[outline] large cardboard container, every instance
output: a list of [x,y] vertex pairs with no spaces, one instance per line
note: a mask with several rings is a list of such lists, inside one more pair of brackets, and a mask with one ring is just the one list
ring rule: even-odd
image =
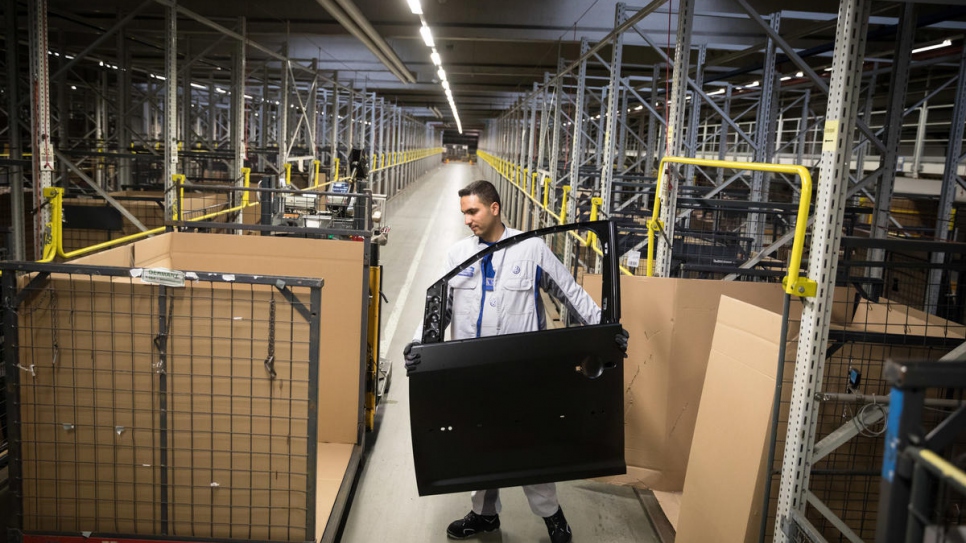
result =
[[[766,462],[770,435],[772,402],[780,344],[781,314],[722,296],[695,428],[681,504],[677,541],[757,541],[767,475]],[[881,374],[886,359],[938,359],[949,349],[925,346],[925,338],[947,337],[957,341],[963,338],[964,327],[881,298],[879,302],[859,301],[855,314],[833,314],[832,338],[848,332],[854,340],[831,352],[826,360],[822,388],[824,393],[855,393],[885,397],[890,387]],[[878,502],[878,476],[882,461],[883,441],[871,428],[822,459],[814,459],[810,489],[864,539],[873,539]],[[797,310],[790,319],[786,347],[782,396],[777,433],[775,470],[780,466],[787,428],[788,408],[793,386],[799,318]],[[851,426],[858,410],[873,399],[862,403],[826,401],[821,404],[816,422],[816,443],[845,425]],[[808,509],[809,518],[829,540],[839,536],[838,530],[825,522],[813,509]],[[767,533],[774,529],[778,477],[772,479]],[[906,337],[908,345],[886,345],[878,343],[883,332]],[[850,385],[849,374],[854,368],[862,377],[856,388]],[[940,415],[924,421],[927,427],[941,419]],[[844,299],[845,288],[835,298]]]
[[[54,276],[21,309],[20,365],[34,370],[21,376],[24,529],[30,531],[91,532],[156,535],[161,531],[162,470],[167,480],[168,536],[285,541],[316,541],[323,533],[341,486],[353,475],[346,472],[361,432],[364,274],[363,244],[355,242],[204,234],[170,233],[73,261],[78,264],[130,267],[133,271],[152,268],[232,274],[276,275],[323,278],[318,382],[309,383],[309,325],[277,290],[270,287],[189,281],[167,298],[169,337],[159,340],[159,300],[156,287],[134,278],[110,278],[87,275]],[[167,344],[167,365],[158,367],[158,341]],[[275,377],[270,376],[264,363],[273,344]],[[317,417],[318,433],[314,440],[308,431],[310,417]],[[309,386],[318,386],[318,405],[309,403]],[[306,526],[314,499],[315,527]],[[309,478],[315,474],[315,493],[309,496]],[[160,421],[162,396],[166,405],[164,426]],[[163,373],[167,393],[159,391]],[[308,290],[295,293],[308,301]]]
[[[623,276],[621,285],[623,326],[630,334],[628,357],[625,363],[625,434],[627,475],[606,479],[611,482],[667,491],[682,491],[717,316],[719,300],[724,295],[781,313],[782,299],[781,285],[775,284]],[[583,286],[593,296],[599,296],[601,276],[586,276]]]
[[723,296],[720,303],[685,482],[675,542],[684,543],[714,541],[757,542],[764,480],[763,474],[769,441],[771,413],[781,337],[781,316],[770,311]]

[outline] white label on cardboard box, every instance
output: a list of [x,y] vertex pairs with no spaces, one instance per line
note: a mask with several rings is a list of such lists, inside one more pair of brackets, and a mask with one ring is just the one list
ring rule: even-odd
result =
[[141,281],[148,284],[161,285],[171,287],[183,287],[185,284],[185,273],[180,271],[163,268],[152,268],[148,269],[144,269],[141,276]]
[[632,250],[626,253],[627,259],[627,267],[635,268],[639,266],[641,256],[641,252],[636,250]]

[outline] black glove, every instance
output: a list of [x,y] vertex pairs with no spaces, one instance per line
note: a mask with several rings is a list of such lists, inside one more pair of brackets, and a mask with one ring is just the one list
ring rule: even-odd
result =
[[420,341],[413,341],[406,345],[403,352],[405,361],[405,366],[407,371],[407,375],[413,371],[421,362],[421,355],[417,352],[413,352],[413,346],[420,345]]
[[625,358],[627,357],[626,353],[628,344],[629,334],[626,330],[622,328],[620,332],[615,336],[615,341],[619,349],[623,353]]

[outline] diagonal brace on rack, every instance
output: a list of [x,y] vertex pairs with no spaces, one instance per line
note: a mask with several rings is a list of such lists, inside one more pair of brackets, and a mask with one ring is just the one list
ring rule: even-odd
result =
[[299,314],[308,322],[312,322],[312,313],[304,302],[299,299],[297,295],[282,282],[274,286]]
[[125,207],[112,197],[92,179],[75,165],[71,160],[58,150],[54,148],[54,152],[58,159],[64,163],[70,169],[91,187],[95,192],[116,209],[136,227],[142,232],[146,231],[149,229],[143,224],[129,211]]
[[[779,46],[793,63],[801,69],[826,96],[830,91],[829,86],[797,53],[779,33],[768,24],[764,20],[745,0],[734,0],[748,13],[749,17],[759,25]],[[863,119],[856,118],[855,125],[882,154],[887,151],[884,144],[878,139]]]

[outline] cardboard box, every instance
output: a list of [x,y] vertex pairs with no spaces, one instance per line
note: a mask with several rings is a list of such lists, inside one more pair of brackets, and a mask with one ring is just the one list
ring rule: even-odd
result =
[[[80,259],[74,263],[242,274],[264,274],[323,278],[317,407],[309,403],[309,325],[273,287],[189,281],[184,287],[171,289],[166,383],[166,443],[170,536],[306,541],[321,536],[362,425],[361,375],[363,331],[363,244],[345,241],[171,233]],[[21,366],[35,365],[36,376],[22,379],[25,530],[159,534],[161,491],[160,378],[156,344],[159,322],[157,288],[134,279],[79,275],[55,276],[21,308]],[[310,463],[317,464],[315,534],[307,516]],[[274,327],[274,380],[264,368]],[[313,414],[318,420],[318,439],[309,443],[308,420]],[[277,318],[268,319],[274,298]],[[294,291],[307,302],[308,289]]]
[[715,541],[744,542],[752,543],[757,540],[770,429],[771,411],[775,388],[776,368],[781,342],[781,315],[722,295],[718,311],[711,350],[697,418],[682,499],[675,541],[681,543]]
[[[625,413],[627,475],[605,479],[616,484],[626,484],[666,491],[682,490],[708,361],[720,297],[724,295],[781,313],[783,295],[779,284],[775,284],[623,276],[621,285],[623,326],[630,334],[628,357],[625,363],[626,408]],[[601,281],[600,276],[586,276],[583,287],[593,296],[599,296]]]
[[[757,541],[767,471],[766,464],[776,363],[780,341],[781,314],[722,297],[706,379],[704,384],[681,503],[677,541]],[[863,301],[851,324],[832,323],[832,328],[859,334],[859,341],[844,345],[825,361],[822,392],[847,393],[849,369],[858,369],[863,377],[856,393],[885,396],[890,387],[881,374],[886,359],[939,359],[947,349],[914,345],[917,337],[956,337],[961,325],[922,315],[898,303],[878,304]],[[864,538],[873,539],[878,502],[878,484],[876,474],[882,465],[883,441],[870,431],[868,436],[858,436],[812,466],[817,470],[831,470],[830,474],[812,473],[810,489]],[[776,468],[781,464],[787,430],[788,406],[792,392],[797,346],[798,315],[790,320],[786,347],[781,409],[777,429]],[[824,402],[816,420],[816,443],[850,421],[864,403]],[[874,334],[886,330],[906,336],[911,345],[884,345],[861,341],[865,321]],[[809,517],[830,540],[839,535],[810,508]],[[777,476],[772,481],[772,498],[767,525],[772,531],[779,483]],[[719,371],[724,362],[730,362],[729,372]],[[890,315],[889,322],[872,317]],[[761,374],[771,377],[761,382]],[[940,390],[930,391],[938,397]]]

